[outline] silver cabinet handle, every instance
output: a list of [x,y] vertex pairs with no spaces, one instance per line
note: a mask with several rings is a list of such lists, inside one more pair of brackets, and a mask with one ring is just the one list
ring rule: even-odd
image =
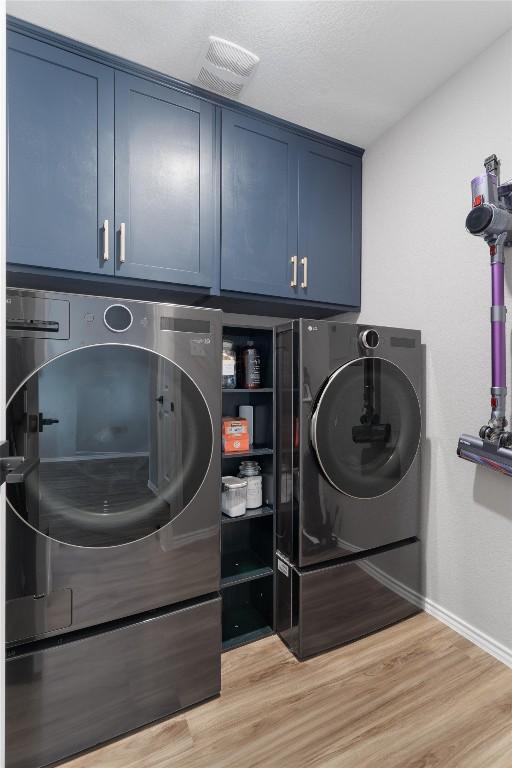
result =
[[125,232],[125,223],[121,223],[119,228],[120,238],[119,263],[124,263],[126,258],[125,245],[125,241],[126,237]]
[[109,260],[109,222],[106,218],[103,223],[103,261],[105,262]]
[[301,288],[307,288],[308,286],[308,257],[303,257],[301,260],[301,264],[303,267],[303,279],[301,283]]
[[296,287],[297,285],[298,271],[298,257],[296,256],[292,256],[290,260],[291,264],[293,265],[292,278],[290,284],[291,287]]

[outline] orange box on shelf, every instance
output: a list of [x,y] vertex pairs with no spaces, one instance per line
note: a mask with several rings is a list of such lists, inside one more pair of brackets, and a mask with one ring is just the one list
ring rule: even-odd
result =
[[235,419],[228,417],[223,417],[222,424],[222,446],[224,453],[236,453],[249,451],[249,432],[247,419]]

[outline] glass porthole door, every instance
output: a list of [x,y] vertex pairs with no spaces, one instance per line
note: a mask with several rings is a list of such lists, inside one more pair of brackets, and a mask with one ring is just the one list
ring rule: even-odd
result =
[[327,480],[339,491],[355,498],[371,498],[380,496],[392,490],[407,473],[417,452],[421,431],[421,415],[419,402],[411,381],[399,367],[387,360],[375,357],[365,357],[353,361],[339,368],[327,381],[316,403],[311,424],[311,439],[321,469]]
[[7,428],[12,454],[38,459],[24,481],[7,485],[8,502],[17,514],[39,532],[64,543],[87,547],[105,547],[123,544],[145,537],[166,525],[189,504],[201,486],[211,459],[213,443],[212,421],[204,398],[192,379],[174,363],[151,351],[126,345],[108,344],[75,350],[50,362],[37,371],[15,392],[7,406]]

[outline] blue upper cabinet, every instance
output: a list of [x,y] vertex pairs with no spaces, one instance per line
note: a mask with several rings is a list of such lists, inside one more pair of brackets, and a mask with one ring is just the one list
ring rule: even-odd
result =
[[309,140],[265,121],[252,119],[224,109],[222,114],[221,289],[323,304],[357,307],[360,301],[361,166],[361,157],[327,143]]
[[89,273],[113,274],[114,162],[114,72],[108,67],[16,33],[8,32],[8,161],[7,260],[14,264],[42,266]]
[[221,196],[221,290],[246,292],[259,295],[296,298],[298,293],[294,278],[297,256],[297,159],[296,136],[265,121],[255,119],[224,109],[222,113]]
[[8,206],[7,261],[14,272],[19,266],[153,282],[191,288],[197,293],[236,297],[263,297],[273,306],[278,299],[293,305],[318,305],[322,312],[360,306],[361,192],[361,150],[254,113],[244,107],[206,99],[203,92],[55,35],[10,19],[8,38]]
[[350,153],[320,142],[303,139],[301,143],[299,155],[299,233],[298,244],[299,266],[299,288],[300,298],[315,302],[323,302],[356,307],[360,306],[361,202],[361,158]]
[[147,80],[117,71],[115,76],[116,116],[115,182],[116,234],[116,275],[204,287],[212,286],[214,242],[214,210],[213,167],[214,107],[209,103]]

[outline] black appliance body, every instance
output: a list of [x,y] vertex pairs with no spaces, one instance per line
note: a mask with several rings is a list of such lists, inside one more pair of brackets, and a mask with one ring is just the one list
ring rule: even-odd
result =
[[420,487],[422,424],[422,356],[420,331],[303,319],[280,326],[277,330],[277,534],[277,609],[279,634],[300,659],[363,636],[417,612],[418,595],[421,591],[421,570],[419,541],[421,500]]
[[7,764],[11,768],[37,768],[220,693],[220,446],[219,441],[222,314],[217,310],[19,289],[7,289],[7,435],[12,455],[26,458],[7,483],[7,604],[6,608]]

